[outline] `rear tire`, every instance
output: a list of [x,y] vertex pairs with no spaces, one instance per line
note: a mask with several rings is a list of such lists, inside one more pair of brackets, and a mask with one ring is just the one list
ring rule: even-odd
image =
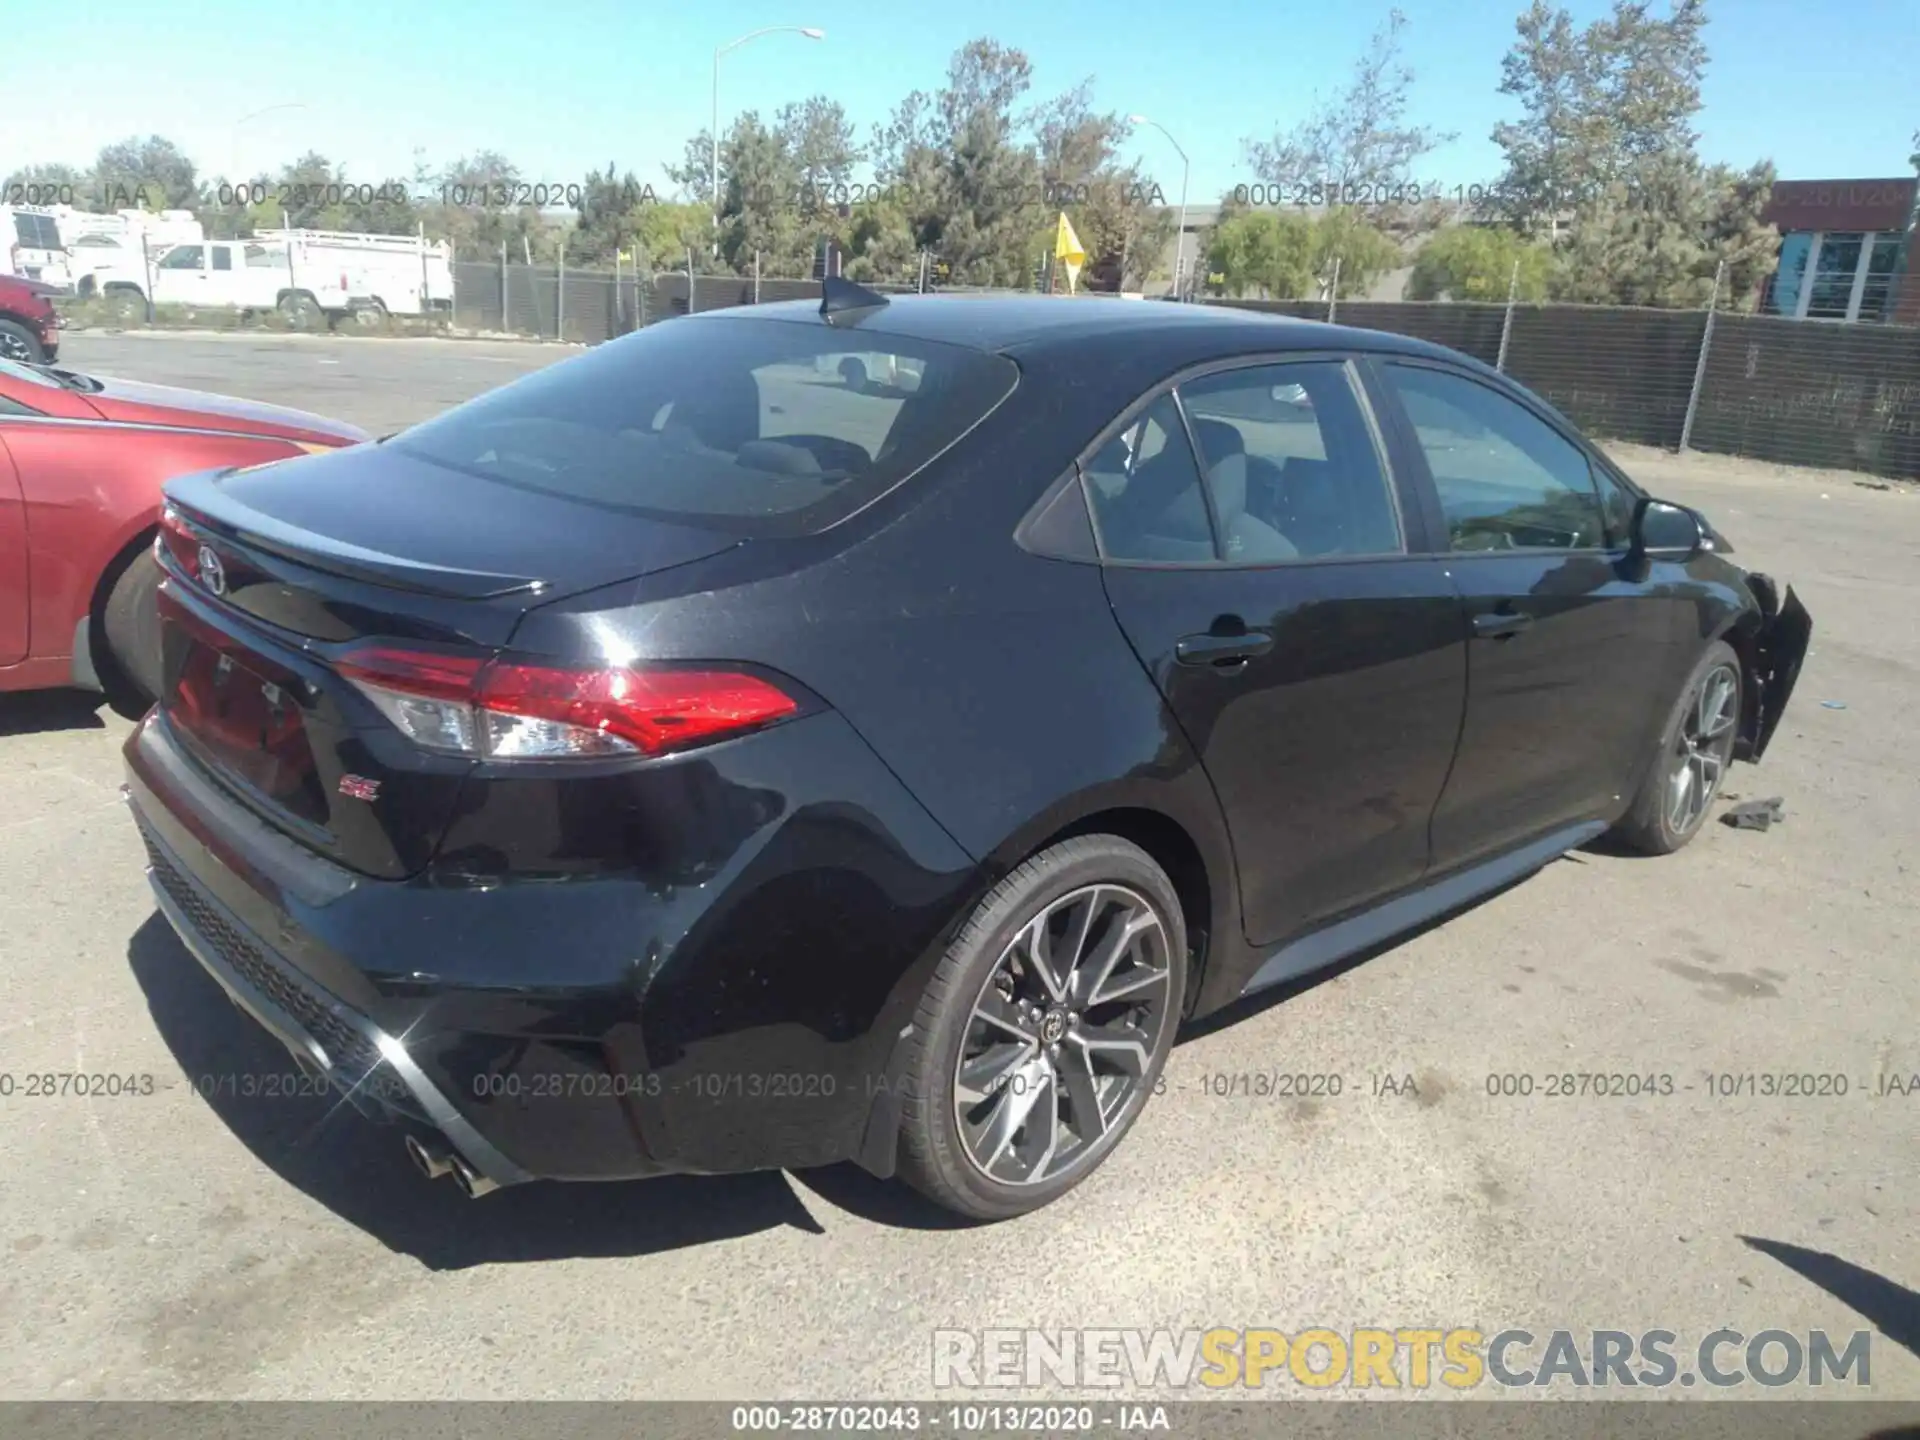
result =
[[1082,1182],[1111,1154],[1154,1092],[1176,1032],[1186,976],[1186,933],[1176,892],[1164,871],[1139,847],[1114,835],[1091,835],[1062,842],[1024,862],[981,901],[937,967],[916,1013],[906,1064],[901,1130],[901,1176],[937,1203],[972,1219],[1003,1219],[1038,1209]]
[[12,320],[0,319],[0,356],[18,363],[37,364],[45,362],[45,355],[40,340],[31,330]]
[[140,291],[127,287],[109,287],[104,296],[111,318],[121,325],[144,324],[148,317],[147,299]]
[[160,685],[160,627],[157,609],[157,592],[163,575],[148,547],[136,550],[109,588],[100,619],[103,645],[96,647],[96,669],[112,708],[130,718],[138,718],[154,704]]
[[326,316],[316,299],[312,295],[301,292],[284,295],[278,305],[291,327],[303,331],[311,331],[324,328]]
[[1658,748],[1628,814],[1615,828],[1614,836],[1632,848],[1649,855],[1672,854],[1687,845],[1701,829],[1722,786],[1738,730],[1742,699],[1742,672],[1738,656],[1724,641],[1710,643],[1689,675],[1660,734]]

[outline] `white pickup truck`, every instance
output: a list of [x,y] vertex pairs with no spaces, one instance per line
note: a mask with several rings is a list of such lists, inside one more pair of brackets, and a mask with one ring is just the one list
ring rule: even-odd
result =
[[304,327],[318,325],[323,317],[376,323],[387,314],[418,315],[451,310],[452,278],[448,246],[416,237],[312,231],[275,231],[242,240],[213,240],[148,250],[143,263],[144,276],[123,266],[97,277],[100,293],[133,313],[153,304],[253,311],[279,309]]
[[325,317],[351,314],[357,298],[352,275],[341,268],[309,259],[298,246],[255,239],[178,244],[146,257],[147,283],[121,272],[102,282],[101,291],[109,301],[143,311],[149,299],[156,306],[184,306],[199,309],[280,310],[302,326],[318,326]]

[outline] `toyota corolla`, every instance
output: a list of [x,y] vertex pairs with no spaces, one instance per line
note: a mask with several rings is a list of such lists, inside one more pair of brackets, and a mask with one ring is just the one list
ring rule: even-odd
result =
[[[174,479],[163,522],[162,699],[126,744],[130,795],[160,908],[203,967],[307,1068],[401,1129],[418,1166],[477,1195],[508,1184],[860,1162],[972,1217],[1005,1217],[1052,1201],[1102,1164],[1149,1101],[1180,1024],[1423,925],[1603,835],[1660,854],[1700,834],[1731,762],[1762,757],[1792,691],[1812,625],[1792,591],[1734,564],[1726,541],[1699,513],[1649,497],[1551,407],[1496,371],[1421,341],[1202,306],[881,296],[832,280],[823,300],[678,318],[538,372],[374,446]],[[845,384],[845,357],[884,357],[888,384]]]

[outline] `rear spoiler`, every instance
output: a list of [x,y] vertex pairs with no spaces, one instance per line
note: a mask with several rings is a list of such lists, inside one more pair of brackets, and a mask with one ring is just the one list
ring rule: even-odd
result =
[[541,577],[494,573],[432,565],[387,554],[306,531],[251,509],[220,489],[220,482],[243,467],[231,466],[174,477],[163,486],[164,497],[192,524],[222,535],[238,543],[309,568],[392,589],[463,600],[482,600],[523,592],[537,592],[550,582]]

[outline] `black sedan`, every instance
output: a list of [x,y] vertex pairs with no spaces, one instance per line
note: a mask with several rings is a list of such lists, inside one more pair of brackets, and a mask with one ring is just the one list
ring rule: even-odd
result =
[[1793,593],[1727,559],[1728,544],[1698,513],[1648,497],[1548,405],[1486,366],[1417,340],[1202,307],[1036,299],[894,299],[830,280],[825,299],[677,319],[538,372],[374,446],[172,481],[161,541],[164,697],[127,743],[128,788],[161,910],[205,969],[306,1068],[402,1129],[416,1162],[473,1194],[536,1178],[599,1179],[857,1162],[977,1218],[1030,1211],[1086,1178],[1148,1103],[1180,1023],[1332,963],[1489,892],[1608,832],[1642,851],[1673,852],[1699,833],[1731,760],[1758,760],[1782,717],[1811,629]]

